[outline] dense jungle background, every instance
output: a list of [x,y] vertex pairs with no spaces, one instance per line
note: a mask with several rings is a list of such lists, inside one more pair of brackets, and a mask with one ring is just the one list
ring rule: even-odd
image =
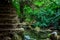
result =
[[57,36],[57,40],[60,40],[60,0],[6,0],[4,1],[0,0],[0,39],[3,40],[50,40],[50,36],[53,30],[54,31],[58,31],[56,32]]
[[59,35],[60,33],[59,34],[60,26],[60,0],[12,0],[13,5],[16,9],[16,11],[19,17],[20,21],[21,24],[22,22],[22,26],[25,30],[24,31],[24,36],[28,36],[28,39],[30,36],[30,40],[49,40],[48,34],[50,33],[50,29],[58,30]]
[[16,9],[17,13],[20,18],[19,18],[21,23],[25,22],[28,23],[29,26],[29,24],[35,27],[32,28],[38,27],[41,28],[45,28],[54,27],[54,29],[56,29],[60,30],[59,25],[60,27],[59,23],[60,24],[59,22],[60,18],[60,1],[58,0],[14,0],[16,1],[12,0],[13,5]]

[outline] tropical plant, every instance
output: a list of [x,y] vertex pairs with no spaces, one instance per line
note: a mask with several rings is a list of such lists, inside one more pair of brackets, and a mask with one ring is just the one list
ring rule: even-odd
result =
[[[60,1],[58,0],[32,0],[34,1],[30,0],[28,0],[30,1],[26,0],[22,2],[21,0],[14,0],[16,1],[12,0],[12,2],[14,6],[16,9],[18,16],[23,18],[24,18],[24,21],[29,22],[29,23],[34,20],[36,21],[34,24],[34,26],[43,27],[47,27],[52,23],[54,25],[56,25],[56,23],[60,18],[60,14],[59,13],[60,9],[59,11],[55,11],[58,10],[60,7]],[[23,8],[23,12],[22,16],[21,17],[20,11],[20,4],[19,3],[21,1],[23,5],[24,3]],[[57,15],[58,15],[58,16],[57,17]],[[56,20],[57,20],[57,21],[56,22]]]

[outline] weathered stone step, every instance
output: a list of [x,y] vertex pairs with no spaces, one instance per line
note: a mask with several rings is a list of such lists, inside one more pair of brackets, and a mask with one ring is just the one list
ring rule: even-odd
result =
[[4,23],[4,24],[6,23],[11,24],[9,23],[13,24],[11,23],[17,23],[17,21],[11,21],[13,22],[9,21],[8,22],[6,21],[0,21],[0,23]]
[[0,16],[9,16],[7,17],[12,16],[16,16],[16,14],[0,14]]
[[15,20],[0,20],[0,23],[9,23],[7,24],[12,23],[10,24],[14,23],[17,23],[18,22],[17,19]]
[[10,12],[12,10],[5,9],[7,10],[3,9],[5,10],[0,9],[0,12],[3,12],[1,13],[6,12]]
[[0,17],[0,18],[9,19],[14,19],[16,16],[12,17]]
[[6,2],[8,1],[6,0],[0,0],[1,3]]
[[2,22],[7,21],[7,22],[10,21],[15,21],[19,19],[0,19],[0,21],[4,21]]
[[4,10],[6,11],[0,11],[0,13],[10,13],[12,11],[8,10],[9,11]]
[[0,27],[1,30],[0,31],[24,31],[24,29],[22,28],[15,28],[5,29],[1,29]]
[[13,18],[9,17],[5,18],[7,17],[2,18],[0,17],[1,20],[7,19],[5,20],[12,20],[10,19],[14,20],[12,19],[18,19],[18,16],[15,17],[11,17]]
[[[12,4],[6,3],[1,3],[0,1],[0,6],[9,6]],[[4,5],[4,4],[5,4],[6,5]]]
[[0,15],[15,15],[17,14],[13,14],[11,13],[12,14],[8,13],[4,14],[6,13],[0,13]]
[[12,18],[10,17],[16,17],[16,15],[0,15],[0,18],[4,18],[8,17]]
[[0,6],[8,6],[9,4],[9,2],[7,1],[2,1],[0,0]]
[[13,7],[9,5],[11,4],[7,3],[9,4],[0,4],[0,7]]
[[[4,24],[13,24],[18,22],[4,22]],[[3,24],[3,22],[0,22],[0,24]]]
[[15,9],[12,7],[8,7],[10,6],[6,7],[1,7],[0,5],[0,9]]
[[5,11],[0,11],[0,14],[15,14],[16,12],[7,11],[3,12]]
[[11,9],[9,8],[2,8],[4,9],[0,8],[0,12],[6,12],[4,11],[8,12],[9,11],[10,13]]
[[18,22],[14,23],[0,23],[0,25],[16,25],[14,24],[18,25]]
[[8,21],[12,20],[10,21],[18,20],[16,18],[10,19],[6,19],[2,18],[1,20],[0,18],[0,21],[5,20],[5,21],[10,20]]
[[4,11],[0,11],[0,15],[2,12],[3,14],[12,12],[10,11],[6,11],[2,10]]
[[1,7],[0,5],[0,10],[6,10],[11,8],[9,7]]
[[18,24],[0,24],[0,28],[17,28],[18,26]]
[[15,8],[10,4],[6,5],[5,3],[5,5],[1,4],[0,7],[1,8]]
[[18,16],[14,17],[0,17],[0,19],[14,19],[18,17]]
[[17,21],[17,18],[16,20],[14,19],[10,19],[6,20],[6,19],[1,20],[0,18],[0,22],[6,22],[13,21]]
[[[7,11],[7,12],[10,11],[8,12],[14,11],[14,8],[9,9],[11,8],[4,9],[6,8],[2,9],[0,9],[0,11],[4,12]],[[15,9],[15,11],[16,11],[16,10]]]
[[14,11],[12,10],[9,10],[5,11],[0,11],[0,14],[16,14],[16,13],[15,9]]

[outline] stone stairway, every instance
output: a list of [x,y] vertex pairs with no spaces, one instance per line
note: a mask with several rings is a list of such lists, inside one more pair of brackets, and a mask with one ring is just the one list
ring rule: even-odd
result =
[[10,4],[8,4],[2,3],[6,5],[2,5],[0,2],[0,28],[16,28],[18,24],[19,20],[15,10]]
[[[19,20],[15,10],[7,0],[6,1],[4,0],[3,1],[1,0],[0,3],[0,40],[5,40],[7,39],[4,37],[9,37],[9,35],[13,34],[16,30],[20,30],[20,28],[18,28],[19,22]],[[9,40],[8,38],[7,40]],[[4,38],[5,38],[6,39],[4,39]]]

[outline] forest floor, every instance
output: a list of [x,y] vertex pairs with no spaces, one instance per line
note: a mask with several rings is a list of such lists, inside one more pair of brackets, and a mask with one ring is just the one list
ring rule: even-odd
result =
[[25,31],[25,35],[29,35],[31,39],[32,40],[49,40],[48,36],[49,32],[45,32],[41,31],[43,32],[38,32],[30,30],[31,31],[27,30]]
[[[34,30],[25,30],[24,34],[30,36],[31,40],[50,40],[48,36],[51,32],[50,30],[41,30],[38,32]],[[60,36],[60,35],[57,36],[59,40]]]

